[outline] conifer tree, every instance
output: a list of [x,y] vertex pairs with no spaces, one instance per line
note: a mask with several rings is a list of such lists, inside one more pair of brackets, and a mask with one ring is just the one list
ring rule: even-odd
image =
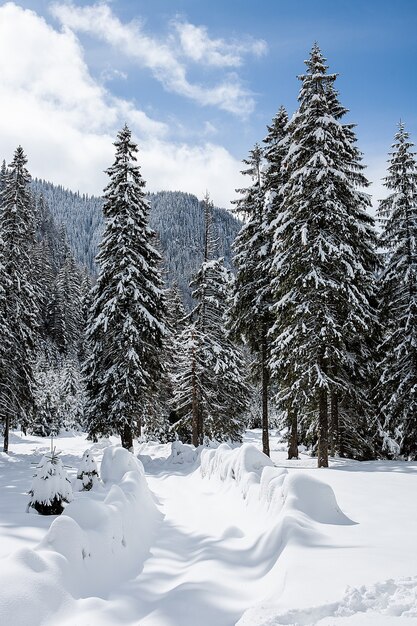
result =
[[231,314],[233,336],[237,339],[245,341],[255,357],[252,362],[252,370],[254,377],[260,379],[262,392],[262,428],[263,452],[269,456],[269,418],[268,414],[270,386],[270,339],[269,332],[273,324],[273,317],[271,311],[272,300],[271,281],[271,266],[273,238],[279,194],[283,183],[282,160],[286,150],[285,138],[286,134],[287,114],[282,106],[268,128],[268,134],[264,141],[265,150],[257,144],[244,162],[248,167],[242,173],[250,177],[253,183],[249,188],[237,190],[242,197],[235,201],[237,212],[244,215],[246,221],[233,245],[236,271],[235,293]]
[[33,248],[31,256],[32,266],[32,279],[37,301],[39,332],[43,340],[50,336],[50,322],[54,277],[50,250],[48,242],[45,238],[36,242]]
[[166,442],[177,436],[188,441],[190,437],[190,433],[181,430],[173,431],[171,427],[179,418],[173,407],[173,402],[178,355],[182,353],[184,348],[182,334],[187,324],[187,314],[178,285],[174,283],[166,293],[166,335],[163,350],[161,357],[164,364],[164,371],[158,383],[157,391],[153,396],[151,401],[146,404],[144,413],[145,429],[145,436],[147,440]]
[[85,450],[82,457],[77,473],[77,477],[75,484],[76,489],[80,491],[90,491],[94,487],[100,483],[100,480],[96,462],[92,453],[90,450]]
[[0,397],[1,417],[4,423],[4,451],[8,452],[8,435],[10,426],[18,417],[24,428],[33,405],[33,381],[32,358],[36,337],[38,317],[36,296],[32,283],[32,275],[30,258],[34,242],[34,230],[35,224],[32,199],[29,191],[30,175],[26,167],[27,159],[20,145],[16,150],[12,161],[7,172],[1,198],[0,227],[1,248],[0,259],[1,270],[0,274],[0,296],[3,300],[0,314],[2,318],[2,334],[0,362],[1,374]]
[[50,330],[52,338],[59,349],[63,354],[67,354],[72,350],[79,351],[81,339],[82,325],[81,275],[74,259],[72,255],[68,252],[64,262],[57,275],[53,289],[53,298],[50,307]]
[[193,289],[192,294],[196,304],[180,337],[179,342],[180,349],[177,360],[177,372],[174,378],[174,395],[173,406],[180,419],[175,425],[175,430],[184,437],[190,433],[193,445],[201,445],[206,437],[218,440],[240,440],[243,429],[243,415],[248,399],[248,390],[243,375],[244,364],[240,351],[232,342],[226,329],[232,282],[230,271],[225,268],[223,259],[213,259],[217,243],[213,233],[211,214],[212,207],[208,194],[204,197],[205,225],[205,233],[203,251],[203,263],[190,285]]
[[204,386],[205,365],[203,352],[201,348],[203,340],[194,323],[189,322],[179,336],[178,344],[180,348],[176,355],[175,366],[173,378],[173,397],[172,404],[176,419],[173,429],[182,442],[190,442],[196,447],[203,441],[203,436],[200,431],[203,420],[203,406],[210,403],[211,388]]
[[328,466],[329,430],[329,403],[341,399],[354,403],[359,415],[367,414],[368,408],[363,387],[364,365],[367,355],[367,341],[362,341],[371,331],[374,319],[371,303],[375,263],[373,220],[366,212],[370,203],[369,196],[360,189],[367,185],[360,160],[361,156],[354,144],[352,125],[343,126],[339,120],[345,111],[338,102],[334,84],[337,75],[327,73],[327,66],[318,46],[314,44],[308,61],[306,74],[301,76],[302,86],[299,98],[299,108],[288,125],[290,149],[283,163],[288,179],[282,190],[282,201],[275,230],[274,259],[273,264],[276,320],[273,330],[274,339],[271,362],[274,378],[279,386],[278,403],[300,416],[313,416],[317,424],[319,466]]
[[379,350],[380,360],[378,371],[380,377],[377,387],[378,413],[380,417],[385,451],[394,456],[399,453],[407,458],[417,459],[417,162],[415,153],[404,124],[400,123],[391,155],[385,184],[391,194],[379,204],[379,216],[383,228],[380,241],[384,254],[384,265],[379,280],[380,314],[383,336]]
[[70,502],[73,498],[72,486],[62,462],[53,449],[50,454],[43,456],[37,467],[29,492],[30,498],[28,505],[28,510],[32,508],[42,515],[60,515],[63,511],[66,503]]
[[119,133],[115,143],[116,153],[114,164],[107,170],[110,181],[104,192],[104,205],[105,229],[97,259],[99,270],[97,282],[92,292],[92,304],[90,309],[87,336],[91,351],[85,366],[87,402],[86,415],[91,438],[118,432],[125,448],[133,449],[133,437],[141,417],[141,408],[154,390],[162,370],[161,351],[165,330],[164,321],[164,300],[159,269],[160,256],[154,246],[154,233],[148,225],[149,208],[144,191],[144,182],[136,162],[137,145],[132,141],[130,130],[125,126]]

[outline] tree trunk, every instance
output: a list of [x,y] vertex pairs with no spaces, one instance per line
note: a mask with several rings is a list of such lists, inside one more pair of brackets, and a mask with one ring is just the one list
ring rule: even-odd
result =
[[293,410],[289,410],[288,413],[289,421],[288,419],[290,432],[289,433],[288,459],[299,459],[298,450],[298,431],[297,414]]
[[325,388],[320,388],[319,393],[319,409],[318,432],[318,467],[328,467],[328,405],[327,392]]
[[133,452],[133,435],[131,426],[129,424],[125,424],[121,433],[121,441],[122,447],[132,452]]
[[336,452],[339,452],[339,417],[338,398],[336,392],[331,392],[330,397],[330,417],[329,440],[329,445],[330,455],[334,456]]
[[[192,370],[192,443],[196,448],[199,444],[199,426],[200,428],[199,419],[199,410],[198,393],[196,375],[196,366],[195,351],[195,347],[193,347],[192,354],[192,362],[191,366]],[[192,340],[194,343],[194,332],[192,335]]]
[[269,373],[267,362],[267,357],[266,338],[264,336],[262,346],[262,435],[263,453],[270,457],[269,434],[269,427],[268,404],[269,375]]
[[9,432],[10,422],[9,415],[7,414],[5,419],[4,432],[4,440],[3,451],[8,454],[9,444]]

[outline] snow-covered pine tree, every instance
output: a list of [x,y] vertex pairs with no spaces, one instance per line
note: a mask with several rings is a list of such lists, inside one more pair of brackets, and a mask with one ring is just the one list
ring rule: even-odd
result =
[[81,281],[80,285],[81,305],[81,340],[79,346],[79,359],[81,363],[86,362],[89,348],[88,347],[87,333],[89,313],[91,305],[91,301],[92,283],[91,276],[86,266],[81,268]]
[[249,391],[244,378],[244,361],[241,351],[232,341],[226,329],[228,313],[233,283],[231,272],[225,267],[223,258],[205,261],[191,284],[194,288],[193,297],[197,303],[193,313],[197,335],[200,339],[198,346],[201,361],[204,365],[201,375],[202,401],[201,411],[202,421],[200,437],[220,441],[225,440],[240,441],[244,427],[244,414],[248,401]]
[[269,445],[268,394],[269,388],[269,349],[268,332],[272,324],[272,320],[269,310],[270,277],[261,270],[261,258],[264,250],[268,248],[265,232],[262,228],[264,220],[264,193],[261,172],[263,155],[261,147],[257,144],[249,153],[249,158],[243,161],[247,168],[241,172],[250,177],[253,183],[249,188],[236,190],[243,196],[235,201],[237,213],[244,216],[246,220],[233,244],[236,273],[233,302],[230,310],[231,332],[236,340],[247,342],[250,350],[258,356],[253,362],[256,376],[260,377],[262,390],[262,430],[263,452],[269,456]]
[[175,281],[172,286],[167,291],[166,301],[167,311],[167,321],[173,337],[174,342],[185,328],[187,323],[187,315],[178,284]]
[[59,356],[54,345],[46,342],[39,346],[37,357],[35,361],[33,370],[34,376],[34,385],[33,389],[34,401],[34,408],[32,417],[28,429],[30,433],[39,436],[58,435],[62,425],[61,407],[62,405],[62,391],[61,364]]
[[33,405],[33,378],[32,361],[37,329],[38,319],[36,295],[31,281],[32,274],[30,257],[34,243],[34,233],[35,223],[32,199],[29,189],[30,175],[26,168],[27,160],[22,148],[19,146],[9,167],[1,195],[0,230],[1,245],[0,258],[2,269],[0,278],[3,297],[2,310],[3,322],[0,363],[1,372],[0,401],[1,418],[4,424],[4,451],[8,452],[8,435],[10,425],[19,419],[24,428]]
[[384,253],[384,264],[379,281],[380,318],[383,335],[382,342],[378,350],[381,359],[378,366],[379,380],[377,387],[378,412],[381,422],[384,451],[393,457],[399,454],[407,458],[417,459],[417,165],[416,154],[403,123],[400,123],[390,158],[385,184],[391,194],[380,202],[378,214],[383,228],[380,243]]
[[81,491],[88,491],[98,484],[100,480],[96,462],[92,453],[91,450],[86,450],[83,454],[77,473],[76,488]]
[[121,437],[123,447],[129,449],[133,448],[133,436],[138,427],[142,407],[154,390],[162,371],[161,350],[165,333],[164,316],[165,305],[159,266],[160,256],[153,245],[154,233],[148,225],[149,208],[144,191],[144,183],[137,163],[137,147],[131,138],[131,132],[126,125],[119,133],[115,143],[116,153],[114,164],[107,171],[110,181],[104,192],[104,206],[105,228],[97,260],[99,267],[97,283],[93,289],[87,335],[91,351],[85,365],[87,403],[86,416],[91,438],[117,432]]
[[74,352],[66,356],[63,362],[60,374],[60,411],[62,426],[66,431],[77,430],[81,430],[84,426],[85,391],[83,381],[81,375],[79,362]]
[[223,259],[210,259],[218,244],[212,232],[211,203],[207,193],[204,201],[205,223],[205,234],[203,250],[203,263],[190,285],[194,289],[192,294],[196,303],[185,328],[180,335],[174,387],[173,408],[179,418],[174,427],[181,437],[185,438],[191,433],[192,444],[196,446],[202,444],[205,437],[218,440],[232,440],[239,441],[244,428],[243,415],[248,399],[248,390],[243,375],[244,364],[240,350],[233,344],[226,329],[232,282],[230,271],[226,269]]
[[59,456],[53,450],[49,455],[45,455],[41,460],[36,470],[29,493],[30,497],[28,508],[34,508],[40,515],[60,515],[64,509],[64,503],[70,502],[73,498],[73,494],[70,480]]
[[31,252],[32,274],[32,279],[37,301],[39,332],[44,341],[50,334],[49,320],[51,309],[51,300],[53,291],[54,277],[50,248],[47,239],[42,239],[36,242]]
[[163,350],[161,357],[164,364],[164,371],[158,383],[157,392],[152,396],[152,401],[146,404],[144,417],[145,427],[144,435],[147,440],[160,441],[164,443],[178,435],[188,442],[190,435],[172,431],[171,426],[178,418],[172,407],[172,402],[174,394],[174,381],[178,356],[184,348],[180,337],[187,324],[187,315],[178,285],[174,283],[171,288],[166,291],[166,335]]
[[359,189],[368,183],[362,173],[361,156],[354,144],[354,134],[351,125],[344,127],[339,120],[345,111],[338,102],[334,84],[336,74],[329,74],[319,47],[314,44],[308,61],[306,74],[300,77],[302,83],[298,110],[288,125],[290,148],[283,164],[287,171],[288,180],[281,191],[283,197],[275,232],[274,281],[276,322],[273,330],[274,340],[271,359],[271,368],[279,389],[277,402],[300,416],[313,415],[317,423],[318,439],[318,466],[328,466],[329,430],[329,404],[332,400],[353,399],[356,406],[358,419],[368,411],[365,394],[361,388],[361,377],[367,342],[361,341],[371,330],[374,319],[370,300],[373,294],[373,271],[375,263],[373,219],[365,212],[370,203],[369,196]]
[[[286,127],[289,117],[282,106],[268,128],[268,134],[264,141],[265,150],[257,144],[243,163],[249,167],[241,173],[251,177],[253,183],[249,188],[237,190],[242,194],[241,198],[235,201],[237,212],[245,216],[246,221],[234,243],[234,262],[236,269],[235,296],[231,310],[233,336],[245,341],[254,355],[252,366],[254,377],[260,379],[262,391],[262,414],[263,452],[269,456],[269,420],[268,413],[270,382],[269,362],[271,341],[269,332],[273,324],[273,316],[271,312],[272,297],[271,284],[271,269],[273,237],[281,189],[284,179],[282,162],[287,150],[286,137]],[[298,455],[296,429],[293,428],[290,449],[290,458]]]
[[63,354],[67,354],[72,351],[78,352],[80,348],[82,328],[82,309],[81,282],[82,278],[78,267],[72,255],[68,252],[63,265],[59,270],[53,288],[53,298],[50,309],[50,331],[52,338],[59,349]]
[[211,400],[211,388],[204,385],[205,364],[203,352],[201,348],[203,344],[203,338],[197,330],[195,323],[189,322],[179,335],[178,342],[179,349],[175,355],[175,363],[173,379],[173,394],[172,405],[175,417],[173,430],[182,442],[190,442],[197,446],[202,442],[203,438],[200,433],[201,425],[203,421],[203,402],[206,406]]
[[2,164],[0,170],[0,193],[2,192],[5,186],[7,174],[7,169],[6,162],[3,158]]

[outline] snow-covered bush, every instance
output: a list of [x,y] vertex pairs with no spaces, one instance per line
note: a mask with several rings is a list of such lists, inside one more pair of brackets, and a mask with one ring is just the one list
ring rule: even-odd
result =
[[40,515],[60,515],[64,509],[64,503],[70,502],[73,498],[73,494],[71,484],[61,460],[53,451],[50,455],[45,455],[41,460],[36,470],[29,493],[31,497],[27,508],[34,508]]
[[77,478],[75,486],[78,491],[89,491],[94,486],[99,483],[99,476],[96,463],[92,453],[90,450],[86,450],[83,454],[79,468],[78,467]]

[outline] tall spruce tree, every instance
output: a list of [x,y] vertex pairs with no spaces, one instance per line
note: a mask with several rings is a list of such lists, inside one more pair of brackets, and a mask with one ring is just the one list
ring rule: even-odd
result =
[[393,456],[399,454],[412,459],[417,459],[417,162],[415,153],[404,124],[400,123],[391,155],[385,184],[391,194],[380,202],[378,214],[383,228],[380,241],[384,254],[384,265],[379,280],[380,314],[383,336],[379,349],[380,361],[378,368],[379,380],[377,387],[378,412],[382,423],[383,444],[386,452]]
[[137,163],[137,147],[131,138],[131,132],[126,125],[119,133],[115,142],[116,152],[114,164],[107,171],[110,181],[104,192],[104,205],[105,229],[97,259],[99,270],[97,282],[93,289],[87,334],[91,352],[85,364],[86,390],[87,396],[86,417],[91,438],[116,432],[120,435],[123,447],[132,450],[134,433],[137,432],[143,406],[155,388],[163,367],[160,357],[165,332],[164,317],[164,300],[159,266],[160,256],[153,244],[155,235],[148,225],[149,208],[144,191],[144,183]]
[[[281,189],[284,179],[282,162],[287,150],[286,131],[288,117],[285,108],[281,107],[268,128],[268,134],[264,140],[265,148],[256,145],[244,162],[249,167],[241,173],[252,178],[252,184],[249,188],[237,190],[243,195],[235,202],[237,212],[245,216],[246,221],[234,243],[234,261],[236,268],[235,294],[231,314],[233,335],[238,339],[245,341],[255,356],[252,362],[253,376],[261,380],[262,398],[262,428],[263,452],[269,456],[269,419],[268,412],[270,389],[270,370],[269,366],[271,341],[269,332],[273,324],[272,306],[271,271],[273,237]],[[292,435],[290,449],[290,458],[298,455],[297,440]]]
[[19,421],[24,429],[33,406],[33,353],[36,337],[38,320],[36,295],[32,283],[32,275],[30,258],[34,243],[34,234],[35,222],[32,198],[29,190],[30,174],[26,168],[27,160],[22,148],[19,146],[7,171],[1,196],[0,227],[1,248],[0,257],[0,294],[1,302],[0,306],[1,348],[0,363],[1,373],[0,396],[1,417],[4,424],[4,451],[8,452],[9,427]]
[[299,108],[288,125],[290,148],[283,164],[289,178],[282,189],[282,199],[275,232],[273,279],[276,303],[274,307],[276,317],[271,362],[271,367],[279,389],[277,401],[291,413],[314,419],[317,425],[319,466],[328,466],[329,432],[329,405],[341,399],[353,401],[358,416],[368,413],[364,384],[367,341],[362,341],[371,331],[374,319],[371,301],[373,294],[373,272],[376,263],[374,247],[375,237],[372,218],[366,212],[370,202],[369,196],[360,189],[368,184],[362,172],[361,156],[355,145],[352,126],[341,124],[340,119],[346,110],[339,104],[334,85],[336,74],[329,74],[319,47],[315,43],[307,62],[307,73],[301,76],[302,86],[299,98]]
[[192,319],[180,335],[181,350],[178,356],[177,373],[174,379],[174,407],[180,419],[176,426],[177,431],[184,435],[191,431],[193,445],[202,444],[206,436],[210,439],[240,441],[243,428],[243,415],[248,399],[248,391],[243,375],[244,364],[240,351],[232,342],[226,330],[227,314],[230,305],[231,279],[230,271],[225,268],[223,259],[210,259],[211,255],[215,249],[216,241],[212,234],[211,211],[209,199],[207,195],[204,202],[205,214],[205,225],[204,260],[191,284],[196,305],[192,313]]

